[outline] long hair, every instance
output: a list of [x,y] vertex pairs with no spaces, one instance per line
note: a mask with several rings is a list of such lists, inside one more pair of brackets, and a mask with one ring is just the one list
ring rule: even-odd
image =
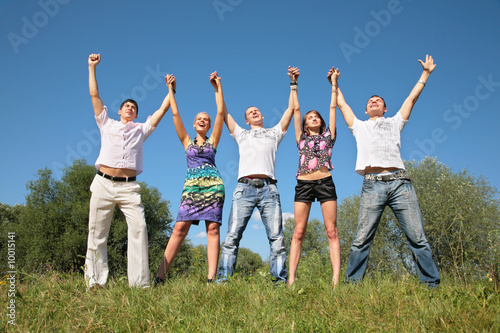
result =
[[306,127],[306,120],[307,116],[311,113],[315,113],[320,119],[321,123],[320,132],[320,134],[323,134],[326,128],[326,124],[323,118],[319,112],[315,110],[311,110],[304,115],[302,123],[302,132],[306,132],[309,136],[310,134],[310,133],[308,129]]

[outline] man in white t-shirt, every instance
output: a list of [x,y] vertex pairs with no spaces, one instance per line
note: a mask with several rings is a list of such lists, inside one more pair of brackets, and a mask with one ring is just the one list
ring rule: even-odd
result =
[[[240,154],[237,186],[233,194],[228,226],[228,232],[222,248],[218,272],[218,282],[225,281],[234,273],[240,241],[249,220],[255,208],[259,210],[262,221],[265,227],[270,246],[270,271],[275,281],[286,282],[287,277],[286,260],[286,254],[283,233],[281,205],[274,172],[275,168],[275,157],[278,146],[286,132],[294,112],[293,100],[289,99],[289,106],[276,126],[269,128],[264,128],[263,122],[264,118],[259,109],[253,106],[248,108],[245,112],[246,123],[250,126],[250,130],[242,129],[225,110],[225,122],[231,135],[237,142]],[[291,81],[291,94],[296,91],[297,84],[296,80],[298,69],[289,67],[288,71]]]
[[[90,202],[88,244],[85,265],[85,278],[88,289],[97,286],[105,286],[108,276],[107,242],[114,209],[117,204],[125,216],[128,228],[127,259],[128,282],[130,286],[141,287],[150,287],[150,281],[148,257],[148,239],[146,223],[140,193],[140,186],[136,181],[136,176],[143,171],[142,161],[143,143],[155,129],[170,106],[168,94],[159,109],[143,123],[134,123],[138,113],[138,105],[134,100],[128,99],[122,103],[118,112],[120,116],[120,121],[109,118],[107,110],[100,97],[96,77],[96,67],[100,60],[100,54],[91,54],[88,59],[89,71],[89,88],[96,121],[101,133],[101,148],[99,156],[95,164],[97,173],[90,187],[92,194]],[[164,78],[169,82],[175,82],[175,78],[170,75]]]
[[355,171],[364,177],[358,219],[358,225],[355,237],[352,244],[346,275],[346,282],[361,282],[366,270],[370,248],[385,206],[389,206],[393,211],[408,239],[411,251],[416,263],[417,270],[420,281],[431,287],[437,287],[440,282],[440,277],[436,266],[432,258],[431,249],[424,232],[422,217],[415,192],[410,179],[406,173],[400,152],[401,143],[400,138],[400,133],[409,119],[412,109],[424,87],[429,76],[436,66],[431,56],[427,55],[425,62],[418,60],[423,67],[423,71],[419,80],[397,114],[390,118],[383,117],[387,109],[385,102],[381,97],[374,95],[368,100],[365,113],[369,116],[369,120],[361,121],[355,117],[339,89],[338,105],[348,126],[355,137],[358,151]]

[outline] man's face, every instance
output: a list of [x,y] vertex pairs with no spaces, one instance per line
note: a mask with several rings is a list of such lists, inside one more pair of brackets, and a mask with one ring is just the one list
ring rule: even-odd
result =
[[387,110],[387,109],[384,102],[381,97],[376,96],[374,96],[368,100],[365,113],[369,115],[370,117],[377,116],[383,116],[383,115]]
[[129,122],[135,120],[137,117],[137,108],[134,104],[130,102],[126,102],[118,112],[120,115],[122,123],[123,122]]
[[261,125],[263,121],[264,118],[261,113],[259,109],[255,107],[250,107],[246,110],[245,114],[246,122],[249,125]]

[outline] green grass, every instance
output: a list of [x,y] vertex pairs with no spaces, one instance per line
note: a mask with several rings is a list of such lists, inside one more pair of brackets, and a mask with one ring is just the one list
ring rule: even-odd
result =
[[[251,278],[239,276],[222,285],[207,285],[202,273],[197,273],[169,280],[162,287],[146,289],[129,288],[125,279],[109,281],[108,288],[86,292],[83,278],[78,274],[69,275],[51,273],[40,276],[22,276],[22,281],[16,285],[16,311],[15,326],[8,324],[7,307],[1,306],[0,331],[17,332],[380,332],[500,332],[500,297],[498,289],[487,280],[458,285],[445,277],[439,289],[430,290],[411,277],[397,279],[393,276],[374,276],[365,279],[361,286],[342,283],[334,290],[329,279],[323,276],[305,276],[297,281],[293,288],[271,284],[268,273],[262,271]],[[0,288],[0,303],[6,305],[8,301],[8,283],[1,283]]]

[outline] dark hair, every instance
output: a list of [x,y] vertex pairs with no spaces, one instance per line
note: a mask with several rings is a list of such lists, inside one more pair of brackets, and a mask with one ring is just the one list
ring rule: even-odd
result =
[[129,102],[135,105],[136,109],[136,113],[138,116],[138,105],[136,101],[132,99],[126,99],[126,100],[122,102],[120,106],[120,111],[124,105],[125,104],[128,102]]
[[377,95],[374,95],[370,97],[368,101],[367,101],[365,105],[365,109],[366,109],[366,105],[367,105],[369,100],[374,97],[379,97],[384,103],[384,107],[387,108],[387,105],[385,101],[381,96]]
[[306,129],[306,118],[308,114],[313,112],[319,117],[321,121],[320,134],[323,134],[326,128],[326,124],[323,118],[319,112],[315,110],[311,110],[305,114],[303,118],[302,125],[302,131],[307,133],[309,136],[310,134],[308,129]]

